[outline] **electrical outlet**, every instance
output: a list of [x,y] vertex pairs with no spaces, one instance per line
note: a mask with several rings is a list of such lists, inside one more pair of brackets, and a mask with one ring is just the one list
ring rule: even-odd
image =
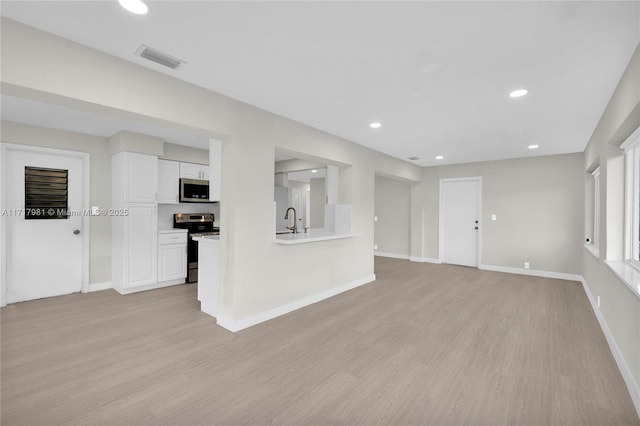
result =
[[374,250],[378,250],[378,245],[376,244],[374,244]]
[[600,308],[601,304],[600,300],[600,296],[597,296],[596,301],[597,307]]
[[530,263],[528,262],[524,262],[524,269],[529,269],[530,265]]

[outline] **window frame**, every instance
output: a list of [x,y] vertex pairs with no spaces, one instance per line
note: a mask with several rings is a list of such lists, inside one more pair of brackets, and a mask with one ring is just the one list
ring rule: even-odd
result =
[[640,269],[640,129],[638,127],[620,147],[625,153],[625,197],[624,220],[624,240],[625,248],[624,253],[625,261],[636,269]]
[[601,203],[600,196],[600,167],[598,166],[592,171],[591,175],[593,179],[594,187],[593,196],[594,194],[593,203],[593,221],[592,238],[591,242],[594,248],[599,249],[600,237],[600,207]]

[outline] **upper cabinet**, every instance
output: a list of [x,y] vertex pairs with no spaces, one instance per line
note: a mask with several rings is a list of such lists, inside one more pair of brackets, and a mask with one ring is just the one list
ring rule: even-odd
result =
[[210,180],[209,166],[199,164],[189,163],[180,163],[180,178],[186,178],[204,180]]
[[116,187],[112,188],[112,192],[116,198],[123,197],[119,200],[113,200],[128,203],[154,203],[157,201],[158,179],[158,161],[157,156],[130,152],[120,152],[112,156],[112,177],[113,183]]
[[157,201],[161,204],[179,204],[179,189],[180,167],[180,163],[175,161],[163,160],[158,160],[158,194]]

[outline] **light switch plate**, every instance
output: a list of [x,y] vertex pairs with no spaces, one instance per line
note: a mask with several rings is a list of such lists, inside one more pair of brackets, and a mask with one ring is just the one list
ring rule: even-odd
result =
[[496,214],[492,214],[491,216],[491,220],[494,221],[498,220],[497,219],[497,215]]

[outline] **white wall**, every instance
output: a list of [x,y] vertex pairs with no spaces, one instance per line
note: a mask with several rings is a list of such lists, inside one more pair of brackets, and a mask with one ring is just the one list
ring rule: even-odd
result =
[[[108,152],[107,138],[24,125],[10,122],[1,122],[0,139],[6,143],[29,145],[90,153],[90,205],[108,209],[111,205],[110,156]],[[103,283],[111,280],[111,227],[110,218],[106,216],[90,216],[90,272],[89,283]]]
[[375,237],[374,242],[377,246],[377,251],[384,254],[400,255],[409,259],[411,248],[411,184],[407,182],[380,176],[375,176],[375,215],[379,219],[375,223]]
[[285,220],[284,218],[286,211],[289,206],[289,189],[285,187],[279,186],[274,186],[274,200],[276,204],[275,208],[276,222],[276,231],[286,231],[286,227],[290,226],[289,220]]
[[[632,58],[597,126],[585,151],[585,158],[583,164],[583,179],[590,179],[585,172],[595,164],[600,164],[600,255],[598,259],[584,248],[582,252],[584,264],[583,275],[587,285],[594,297],[600,297],[601,303],[599,310],[633,378],[636,395],[636,408],[640,414],[640,298],[619,279],[604,262],[605,259],[622,260],[623,242],[622,212],[624,202],[620,195],[623,185],[620,184],[621,163],[624,154],[618,147],[640,124],[640,45]],[[592,218],[592,204],[585,204],[584,217]],[[589,186],[588,191],[593,191],[593,187]]]
[[[482,234],[482,251],[480,264],[484,265],[522,269],[525,262],[529,262],[532,270],[574,274],[581,274],[582,264],[584,174],[582,169],[583,155],[579,153],[526,159],[495,161],[428,168],[424,169],[425,223],[425,249],[426,257],[438,259],[439,187],[440,179],[476,176],[482,176],[482,216],[480,222],[480,230]],[[497,221],[491,222],[491,214],[496,214]]]
[[209,154],[208,150],[170,143],[164,141],[163,154],[158,157],[164,159],[192,163],[209,165]]

